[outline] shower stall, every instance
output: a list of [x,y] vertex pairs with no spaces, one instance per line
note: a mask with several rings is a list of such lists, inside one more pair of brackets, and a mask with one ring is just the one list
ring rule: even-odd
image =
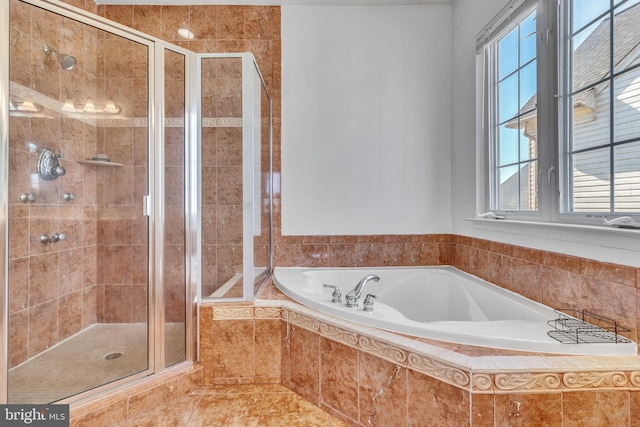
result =
[[12,0],[0,2],[0,258],[3,283],[0,295],[0,403],[29,403],[71,402],[197,360],[197,309],[200,298],[250,300],[271,271],[271,102],[256,63],[251,53],[225,54],[195,53],[52,0]]

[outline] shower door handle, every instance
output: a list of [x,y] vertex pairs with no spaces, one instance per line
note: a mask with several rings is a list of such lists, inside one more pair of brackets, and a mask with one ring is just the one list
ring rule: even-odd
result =
[[144,197],[143,195],[143,215],[146,216],[150,216],[151,210],[151,199],[149,195],[145,195]]

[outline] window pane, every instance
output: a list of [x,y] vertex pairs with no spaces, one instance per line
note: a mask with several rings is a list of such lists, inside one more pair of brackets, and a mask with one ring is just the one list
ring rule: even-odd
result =
[[614,191],[614,208],[616,212],[640,212],[640,142],[639,142],[619,146],[614,148],[614,176],[615,180]]
[[520,170],[520,205],[519,210],[536,210],[538,207],[538,200],[537,196],[538,192],[537,165],[537,161],[534,161],[526,164]]
[[572,156],[573,170],[573,212],[610,212],[610,152],[608,148],[577,154]]
[[572,27],[574,32],[578,31],[587,24],[600,15],[609,9],[609,0],[573,0],[572,4],[573,18]]
[[519,185],[518,166],[514,165],[498,169],[500,182],[498,190],[498,209],[503,210],[518,210]]
[[573,136],[570,151],[576,151],[588,148],[609,144],[610,136],[610,107],[609,87],[599,92],[594,88],[577,94],[572,97],[573,105]]
[[520,70],[520,108],[522,113],[535,107],[535,102],[534,97],[537,92],[537,62],[535,60]]
[[514,74],[503,81],[499,85],[498,92],[499,90],[499,122],[503,122],[517,115],[518,111],[518,75]]
[[499,155],[498,162],[499,166],[516,163],[518,160],[518,136],[519,130],[517,127],[517,123],[512,124],[514,125],[508,124],[500,126],[499,141]]
[[622,71],[638,63],[638,53],[634,52],[639,40],[640,31],[637,24],[640,20],[640,0],[629,0],[616,9],[614,15],[614,63],[616,73]]
[[536,28],[535,13],[531,13],[520,25],[520,66],[523,66],[527,62],[536,57]]
[[498,42],[498,75],[499,79],[502,79],[512,72],[516,70],[518,66],[518,28],[515,28]]
[[522,132],[520,136],[520,161],[522,162],[537,158],[537,116],[533,116],[521,119]]
[[573,40],[573,88],[574,92],[601,80],[609,73],[610,67],[610,32],[609,19],[598,21],[575,36]]
[[614,78],[614,142],[627,140],[640,137],[640,69],[637,68]]
[[493,122],[494,136],[492,148],[497,157],[497,163],[492,172],[492,183],[496,194],[492,194],[492,209],[505,210],[529,210],[537,208],[537,178],[529,174],[535,174],[529,162],[536,157],[537,119],[536,113],[537,91],[537,61],[536,12],[532,11],[515,19],[513,29],[492,46],[498,50],[496,67],[498,75],[494,77],[496,91],[491,94],[494,101],[497,119]]

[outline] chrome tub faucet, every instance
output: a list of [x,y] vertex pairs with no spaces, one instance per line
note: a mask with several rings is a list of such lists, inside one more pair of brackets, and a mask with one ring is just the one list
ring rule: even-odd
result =
[[361,279],[354,289],[347,294],[345,298],[346,300],[346,306],[350,308],[358,308],[358,301],[366,284],[370,281],[378,282],[380,279],[377,275],[369,275]]

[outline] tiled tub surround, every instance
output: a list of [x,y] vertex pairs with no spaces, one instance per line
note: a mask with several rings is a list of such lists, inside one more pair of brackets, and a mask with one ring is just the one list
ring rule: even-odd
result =
[[201,352],[205,384],[256,383],[278,382],[273,376],[280,373],[282,384],[336,417],[355,426],[462,425],[485,426],[502,425],[585,425],[584,420],[594,420],[590,425],[629,426],[640,421],[640,359],[636,356],[566,356],[496,350],[488,348],[458,345],[398,335],[340,320],[290,301],[274,288],[268,288],[261,295],[271,300],[259,300],[253,305],[215,304],[201,307]]
[[632,331],[623,335],[637,342],[640,320],[640,268],[601,262],[593,260],[469,237],[445,234],[428,235],[333,236],[274,236],[274,262],[276,266],[289,267],[360,267],[449,265],[554,308],[588,310],[615,320],[623,327]]

